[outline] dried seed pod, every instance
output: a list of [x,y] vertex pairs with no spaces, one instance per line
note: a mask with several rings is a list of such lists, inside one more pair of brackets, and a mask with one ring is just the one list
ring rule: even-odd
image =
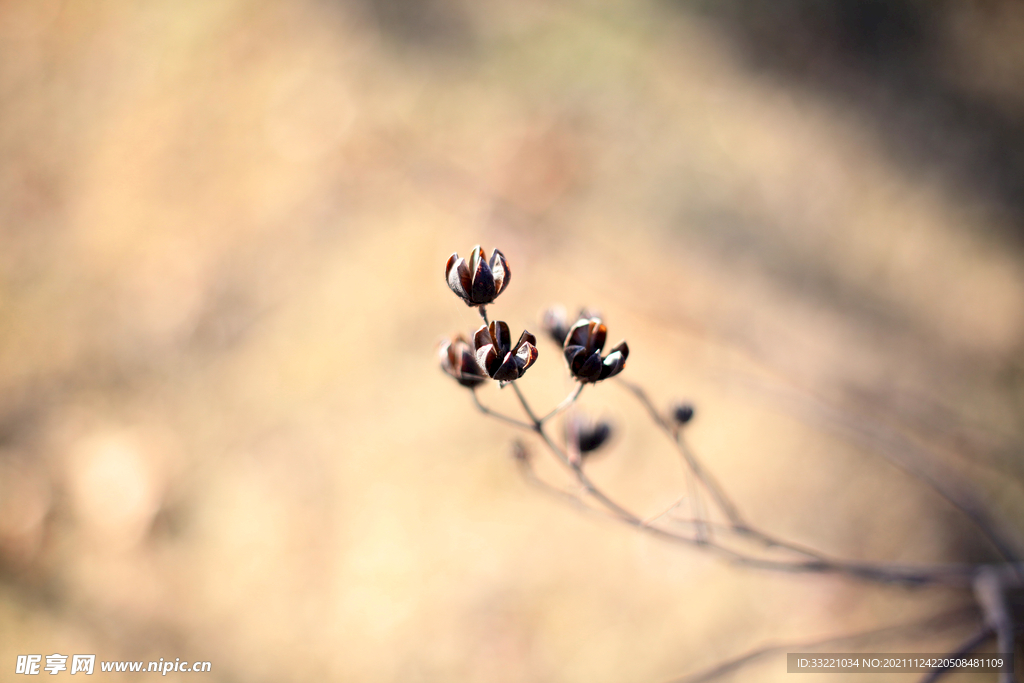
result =
[[612,433],[612,429],[609,423],[601,421],[596,423],[585,430],[581,429],[578,434],[579,448],[581,454],[586,454],[596,450],[606,443]]
[[484,249],[479,244],[473,248],[468,261],[454,252],[446,263],[445,276],[449,286],[468,306],[479,306],[489,304],[508,287],[510,279],[510,271],[505,257],[498,249],[494,249],[489,260],[486,259]]
[[512,346],[509,326],[503,321],[497,320],[478,329],[474,336],[477,363],[487,375],[493,379],[506,382],[518,379],[536,360],[538,353],[536,346],[536,337],[527,331],[523,331],[517,343]]
[[[565,307],[560,305],[554,305],[543,311],[541,322],[542,328],[547,335],[560,346],[563,346],[571,326]],[[599,314],[591,309],[584,307],[579,312],[575,318],[576,321],[585,320],[592,318],[600,318]]]
[[531,459],[531,453],[527,446],[520,440],[516,438],[511,445],[511,455],[515,461],[528,464]]
[[451,339],[442,341],[438,348],[440,359],[441,368],[461,385],[468,388],[473,388],[486,381],[488,377],[480,367],[476,359],[476,350],[472,341],[467,340],[462,334],[456,334]]
[[612,424],[605,420],[592,420],[584,417],[572,416],[566,422],[567,443],[575,439],[575,445],[581,458],[585,458],[590,454],[600,448],[607,443],[613,432]]
[[568,333],[569,327],[566,309],[562,306],[556,305],[550,307],[543,312],[541,322],[542,329],[548,336],[560,346],[562,346]]
[[577,321],[569,331],[564,342],[563,351],[571,373],[580,383],[594,383],[614,376],[623,370],[629,351],[626,341],[619,342],[605,357],[601,356],[607,334],[607,328],[598,317]]
[[673,406],[672,412],[671,414],[674,421],[679,425],[684,425],[688,423],[693,419],[694,413],[694,409],[691,404],[684,403],[680,403]]

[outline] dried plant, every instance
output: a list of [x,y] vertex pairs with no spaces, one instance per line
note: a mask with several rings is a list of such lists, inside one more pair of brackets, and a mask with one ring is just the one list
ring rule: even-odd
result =
[[[560,346],[575,387],[559,405],[540,415],[528,401],[516,382],[538,358],[535,336],[525,330],[514,346],[506,322],[488,320],[486,307],[509,285],[510,271],[505,255],[496,248],[488,261],[481,246],[475,246],[468,262],[454,253],[446,263],[445,278],[452,291],[470,307],[476,307],[485,324],[475,332],[471,341],[459,333],[440,345],[441,368],[470,391],[473,403],[481,413],[534,434],[547,452],[568,472],[574,486],[565,489],[538,476],[528,445],[518,439],[513,445],[514,459],[526,480],[549,494],[590,511],[597,512],[667,542],[689,546],[701,552],[714,554],[733,565],[776,572],[834,574],[871,583],[962,590],[970,599],[970,607],[934,616],[923,622],[899,625],[826,641],[770,646],[749,652],[702,672],[678,680],[693,683],[715,679],[766,655],[792,649],[859,644],[887,634],[930,626],[977,623],[973,633],[950,656],[969,654],[994,639],[999,652],[1012,657],[1018,628],[1010,595],[1024,587],[1024,564],[1013,550],[1014,546],[990,521],[978,499],[965,489],[953,490],[902,461],[901,465],[966,515],[1002,556],[1002,562],[983,564],[907,564],[845,560],[774,535],[748,520],[692,449],[684,434],[695,413],[692,405],[676,403],[663,413],[639,384],[619,376],[625,370],[630,348],[623,340],[602,357],[608,327],[595,312],[584,308],[573,321],[560,306],[543,312],[542,327],[547,336]],[[627,508],[588,476],[585,467],[590,455],[608,443],[614,429],[608,421],[594,421],[571,414],[564,422],[564,446],[555,441],[551,421],[575,404],[585,387],[612,378],[629,392],[677,451],[693,485],[688,498],[693,501],[709,498],[711,510],[695,502],[693,516],[671,526],[662,521],[676,506],[652,517]],[[493,410],[480,402],[477,390],[488,378],[513,389],[524,416],[516,417]],[[921,680],[936,681],[949,671],[937,667]],[[870,430],[854,430],[853,437],[872,442]],[[1000,683],[1012,683],[1014,673],[999,673]]]

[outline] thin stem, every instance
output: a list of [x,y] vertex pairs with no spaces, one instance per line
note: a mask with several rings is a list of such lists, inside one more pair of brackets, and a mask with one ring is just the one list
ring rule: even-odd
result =
[[542,422],[535,415],[515,381],[510,383],[520,402],[525,412],[533,424],[532,429],[539,432]]
[[[542,426],[538,425],[537,431],[548,446],[556,455],[561,462],[573,473],[576,479],[586,492],[622,522],[641,529],[650,530],[656,529],[645,524],[641,518],[615,502],[593,483],[582,469],[582,463],[572,461],[565,452],[558,447],[544,430]],[[682,540],[693,543],[693,539],[678,536],[677,540]]]
[[538,420],[542,424],[546,422],[575,403],[582,391],[585,385],[583,383],[579,383],[575,389],[557,406]]
[[[585,492],[621,522],[662,539],[695,546],[716,554],[737,565],[779,571],[799,573],[837,573],[877,583],[897,583],[913,585],[938,584],[962,587],[970,586],[978,569],[976,565],[945,565],[907,566],[886,564],[852,562],[833,559],[809,549],[782,541],[747,527],[731,527],[739,534],[758,540],[766,546],[783,548],[805,555],[807,559],[794,561],[773,560],[755,556],[733,549],[711,540],[691,538],[647,523],[639,516],[617,503],[595,484],[582,469],[582,464],[574,462],[551,438],[514,382],[513,387],[525,411],[533,423],[533,428],[559,462],[570,471]],[[1018,567],[1010,566],[1006,571],[1016,571]]]
[[896,452],[913,453],[918,449],[907,439],[895,433],[894,438],[899,442],[898,447],[887,447],[883,436],[872,432],[867,428],[852,428],[851,435],[869,442],[876,452],[880,453],[892,464],[928,486],[958,510],[974,524],[1006,561],[1014,563],[1019,561],[1014,542],[1003,536],[989,516],[983,504],[961,483],[954,483],[951,477],[947,477],[948,481],[942,481],[942,475],[936,472],[930,472],[906,456],[900,457]]
[[[538,419],[516,382],[512,382],[513,390],[530,422],[526,423],[491,411],[480,404],[474,391],[474,401],[482,412],[538,434],[552,454],[572,475],[584,491],[579,497],[557,488],[537,476],[530,463],[521,460],[520,467],[528,480],[548,493],[569,501],[586,511],[606,514],[623,523],[656,537],[714,553],[735,565],[790,573],[833,573],[876,583],[914,585],[941,585],[960,588],[974,588],[976,601],[986,616],[986,626],[962,644],[956,654],[968,654],[995,633],[1000,652],[1012,656],[1014,640],[1014,624],[1005,599],[1005,591],[1021,586],[1024,566],[1014,561],[998,565],[928,565],[922,566],[853,562],[830,558],[817,551],[778,539],[745,523],[724,491],[702,466],[683,438],[682,433],[659,414],[641,387],[623,382],[647,409],[655,423],[671,437],[694,478],[702,484],[728,519],[726,529],[741,538],[758,541],[768,549],[778,547],[804,556],[803,560],[776,560],[754,555],[728,547],[707,533],[715,524],[705,520],[698,508],[695,520],[688,521],[695,526],[697,537],[676,533],[653,523],[676,506],[648,521],[616,502],[594,483],[584,471],[582,460],[572,456],[556,444],[545,429],[545,421],[575,401],[582,390],[582,384],[550,413]],[[784,646],[769,646],[749,653],[688,680],[707,681],[728,673]],[[947,670],[937,669],[924,678],[926,682],[936,682]],[[1001,673],[999,683],[1013,683],[1013,674]],[[599,507],[588,504],[586,496],[596,502]],[[818,646],[831,641],[819,641]]]
[[689,447],[680,430],[676,430],[674,439],[682,456],[693,473],[709,492],[722,512],[736,528],[747,528],[747,524],[742,518],[737,509],[713,476],[703,468],[700,462]]
[[[843,572],[860,577],[886,582],[929,583],[939,581],[939,577],[912,569],[904,571],[871,565],[844,564],[821,557],[802,562],[790,562],[757,558],[704,539],[685,536],[648,524],[640,517],[617,503],[595,484],[583,470],[581,463],[574,462],[550,437],[540,423],[536,422],[535,430],[562,465],[570,471],[586,492],[621,522],[666,540],[705,548],[736,564],[762,568],[801,573],[806,572]],[[959,585],[971,579],[956,577],[952,581]],[[530,411],[525,399],[521,399],[525,410]]]
[[486,306],[482,305],[478,307],[479,313],[483,319],[484,324],[489,326],[489,322],[486,310]]
[[[975,596],[984,613],[987,627],[996,634],[997,642],[997,652],[1008,657],[1014,657],[1014,627],[1013,616],[1006,599],[1006,586],[1003,578],[997,571],[990,568],[983,568],[978,572],[974,585]],[[1004,671],[999,676],[1000,683],[1013,683],[1014,677],[1013,673]]]
[[691,472],[685,472],[686,483],[690,500],[690,505],[691,511],[696,521],[696,530],[698,537],[703,540],[710,534],[710,527],[704,523],[704,514],[700,491],[694,476]]
[[[516,383],[512,382],[513,389],[532,425],[517,423],[537,433],[554,456],[574,477],[587,494],[618,520],[623,523],[665,540],[694,546],[716,554],[736,565],[762,569],[795,573],[829,573],[842,574],[870,582],[913,585],[935,584],[966,588],[971,586],[981,567],[969,564],[953,565],[905,565],[853,562],[830,558],[818,552],[774,538],[747,525],[732,525],[732,530],[740,535],[757,540],[769,547],[779,547],[804,555],[807,559],[792,561],[774,560],[752,555],[730,548],[710,539],[697,539],[672,532],[666,529],[646,523],[642,518],[616,502],[597,486],[582,469],[582,463],[575,462],[552,439],[532,409]],[[999,576],[1004,586],[1010,586],[1009,581],[1019,581],[1020,566],[1013,562],[988,568]],[[635,393],[649,408],[658,423],[664,425],[664,420],[653,408],[642,389],[636,387]]]
[[654,422],[670,437],[689,468],[712,496],[720,510],[737,529],[744,529],[748,526],[743,520],[736,507],[711,475],[704,470],[696,456],[689,448],[682,436],[681,432],[668,422],[659,412],[643,388],[625,379],[618,378],[619,382],[629,390],[641,403],[647,411]]
[[520,471],[525,480],[530,484],[537,487],[545,493],[564,501],[585,512],[596,514],[606,518],[608,513],[603,510],[589,506],[578,496],[566,490],[560,488],[540,478],[529,461],[519,461],[519,467]]
[[560,462],[573,473],[577,480],[591,496],[622,520],[633,526],[647,529],[641,519],[613,501],[594,485],[583,471],[580,463],[573,462],[565,452],[557,446],[544,429],[543,423],[535,414],[516,383],[512,382],[512,386],[525,412],[533,423],[533,428]]
[[534,430],[534,426],[503,414],[493,410],[483,405],[480,401],[474,388],[471,391],[473,401],[476,406],[482,413],[518,427],[529,430]]
[[870,419],[854,422],[843,412],[830,406],[822,399],[811,402],[790,393],[776,394],[793,407],[813,414],[831,430],[850,440],[870,449],[891,464],[930,488],[968,518],[982,533],[1007,563],[1019,566],[1018,539],[1005,533],[990,516],[988,510],[979,497],[962,483],[962,478],[955,473],[943,468],[928,450],[906,435]]
[[[708,520],[701,516],[690,518],[672,518],[671,522],[676,525],[691,526],[699,530],[702,526],[710,535],[716,531],[726,536],[731,533],[741,539],[755,542],[766,549],[776,548],[799,554],[810,559],[828,559],[819,553],[810,549],[794,544],[775,540],[762,533],[752,534],[745,530],[738,530],[729,523],[716,523]],[[672,507],[647,521],[651,523],[660,519],[677,507],[679,502]]]
[[813,560],[825,560],[822,554],[809,548],[777,538],[756,528],[744,520],[737,508],[714,477],[705,469],[686,441],[681,430],[669,423],[658,411],[644,389],[638,385],[620,378],[619,380],[643,405],[653,420],[672,440],[674,445],[689,469],[708,492],[721,512],[726,516],[735,532],[760,542],[765,546],[783,548],[800,554]]

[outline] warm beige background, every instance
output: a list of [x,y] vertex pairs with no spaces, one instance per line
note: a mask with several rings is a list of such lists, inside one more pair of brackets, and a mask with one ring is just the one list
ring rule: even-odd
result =
[[[975,481],[1000,520],[1021,520],[1024,279],[1019,208],[956,155],[977,143],[959,127],[905,140],[895,125],[928,130],[931,110],[889,125],[901,89],[765,66],[729,18],[663,3],[402,2],[87,2],[35,0],[0,4],[0,669],[12,678],[16,654],[96,653],[100,659],[210,659],[209,681],[660,681],[694,671],[768,641],[807,640],[911,619],[961,602],[959,594],[873,588],[835,578],[776,576],[742,570],[580,514],[524,485],[507,455],[512,429],[477,416],[464,392],[438,371],[433,345],[448,332],[475,328],[478,319],[443,285],[444,260],[478,243],[503,249],[514,271],[511,286],[491,310],[519,331],[552,302],[601,308],[614,341],[630,340],[629,377],[646,385],[661,403],[688,397],[698,406],[692,442],[749,516],[773,531],[843,556],[907,561],[991,559],[991,549],[945,504],[869,451],[839,440],[827,428],[819,406],[837,407],[847,423],[911,432],[956,476]],[[933,77],[955,92],[1019,112],[1024,70],[1011,2],[943,17],[946,56]],[[586,392],[581,408],[613,416],[619,428],[614,447],[592,466],[593,476],[646,514],[656,514],[686,488],[672,451],[618,385]],[[538,405],[550,406],[569,389],[558,351],[543,340],[540,359],[521,384]],[[878,650],[928,651],[950,646],[964,631],[953,631]],[[775,659],[738,679],[788,680]],[[512,409],[509,397],[490,387],[483,397]],[[799,55],[817,65],[813,40]]]

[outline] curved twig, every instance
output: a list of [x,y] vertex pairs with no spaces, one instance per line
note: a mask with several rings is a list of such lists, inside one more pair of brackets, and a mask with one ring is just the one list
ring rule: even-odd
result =
[[876,453],[892,465],[927,486],[961,513],[981,532],[1003,559],[1010,563],[1021,562],[1020,542],[1002,530],[990,516],[987,508],[975,493],[959,483],[954,473],[940,471],[934,458],[929,458],[930,469],[923,464],[925,460],[922,446],[897,430],[884,428],[875,421],[875,427],[867,417],[861,423],[855,423],[821,399],[809,403],[791,392],[773,391],[773,395],[789,403],[814,414],[826,428],[844,438]]
[[582,383],[578,383],[576,388],[557,406],[538,420],[541,424],[545,423],[572,405],[577,400],[585,385]]
[[470,390],[474,404],[484,414],[495,418],[512,425],[525,429],[533,431],[534,426],[493,410],[481,404],[475,388]]
[[744,528],[748,526],[741,517],[735,504],[731,501],[717,481],[703,468],[699,461],[683,440],[680,431],[665,419],[656,408],[644,389],[638,385],[620,377],[616,379],[635,396],[647,411],[654,422],[670,437],[689,468],[712,496],[720,510],[733,525],[738,528]]
[[[892,583],[910,585],[936,584],[961,587],[971,586],[979,567],[971,564],[925,565],[899,565],[883,563],[857,562],[834,559],[812,550],[774,538],[747,525],[733,530],[738,533],[755,539],[769,547],[784,548],[803,555],[807,559],[792,561],[778,560],[759,557],[733,549],[713,540],[686,536],[646,522],[643,518],[615,501],[591,480],[582,467],[582,463],[576,462],[552,440],[519,388],[513,381],[512,385],[524,411],[532,423],[531,429],[538,434],[556,459],[570,472],[586,493],[619,521],[659,538],[699,548],[718,555],[735,565],[793,573],[836,573],[877,583]],[[1016,565],[1006,564],[1006,571],[1021,571]]]

